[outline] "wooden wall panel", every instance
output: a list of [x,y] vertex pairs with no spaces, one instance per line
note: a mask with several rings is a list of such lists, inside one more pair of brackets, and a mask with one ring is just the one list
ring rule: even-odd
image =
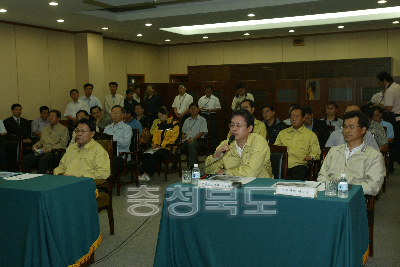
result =
[[[310,106],[313,112],[313,117],[316,119],[320,119],[325,117],[326,115],[326,104],[328,97],[329,91],[327,87],[327,79],[306,79],[302,81],[300,89],[300,106]],[[307,100],[307,90],[308,86],[307,82],[310,80],[317,80],[319,83],[319,99],[315,100]]]
[[350,101],[345,101],[337,102],[337,103],[339,107],[338,108],[337,117],[342,118],[344,113],[347,106],[352,105],[357,105],[357,96],[356,98],[357,92],[357,88],[356,90],[357,83],[357,79],[355,78],[341,78],[337,79],[327,79],[328,100],[326,101],[330,101],[330,97],[329,93],[331,88],[352,88],[352,100]]
[[[302,82],[302,80],[276,80],[275,79],[274,84],[273,105],[275,109],[276,113],[276,116],[282,121],[288,118],[289,118],[288,112],[289,108],[290,105],[296,103],[300,104],[300,90]],[[297,101],[293,102],[277,102],[277,95],[276,93],[278,89],[296,89],[297,91]]]
[[245,65],[234,65],[231,67],[232,73],[232,81],[254,80],[255,80],[255,68],[254,64],[247,64]]
[[268,65],[262,64],[257,64],[259,65],[255,65],[255,80],[272,80],[276,79],[276,66],[272,65],[273,64]]

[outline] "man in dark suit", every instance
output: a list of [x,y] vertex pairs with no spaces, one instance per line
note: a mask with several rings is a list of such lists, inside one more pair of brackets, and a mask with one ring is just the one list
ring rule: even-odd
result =
[[326,143],[329,137],[329,133],[326,122],[325,121],[314,119],[313,120],[313,115],[312,110],[310,107],[306,106],[301,109],[304,110],[305,115],[304,126],[310,130],[314,132],[318,132],[318,139],[320,146],[322,155],[323,155],[323,151]]
[[4,121],[4,125],[6,129],[8,134],[14,134],[12,135],[22,136],[24,140],[22,141],[25,143],[31,143],[31,138],[30,140],[31,132],[31,128],[27,120],[21,117],[22,112],[22,108],[20,104],[12,104],[11,109],[13,116],[10,117],[5,120]]

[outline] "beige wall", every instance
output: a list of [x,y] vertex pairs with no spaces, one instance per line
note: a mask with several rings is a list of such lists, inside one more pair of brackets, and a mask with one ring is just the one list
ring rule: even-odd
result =
[[[125,95],[128,74],[145,74],[145,83],[154,83],[169,82],[169,74],[187,74],[187,66],[281,62],[381,57],[394,57],[393,76],[400,76],[400,50],[397,46],[400,42],[400,30],[389,30],[323,35],[305,36],[305,46],[292,46],[292,37],[256,40],[158,47],[108,39],[96,34],[75,34],[0,23],[0,31],[2,35],[0,39],[0,79],[2,86],[2,98],[4,105],[0,106],[0,120],[9,117],[11,104],[19,102],[23,107],[23,116],[29,119],[37,118],[39,106],[44,105],[60,110],[63,114],[67,103],[71,101],[69,97],[69,90],[76,88],[83,94],[83,83],[88,82],[94,83],[94,93],[103,103],[105,94],[109,94],[108,82],[115,81],[119,84],[119,93]],[[81,57],[86,58],[85,65],[81,65]]]

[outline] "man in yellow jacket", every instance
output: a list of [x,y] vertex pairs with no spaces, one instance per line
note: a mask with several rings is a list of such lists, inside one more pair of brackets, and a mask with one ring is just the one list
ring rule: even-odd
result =
[[228,140],[223,141],[219,146],[214,154],[209,156],[206,160],[205,166],[206,164],[205,172],[211,174],[224,174],[238,176],[264,178],[273,178],[272,170],[270,160],[270,151],[266,138],[252,132],[254,127],[254,116],[247,110],[242,108],[242,110],[234,112],[231,117],[231,122],[229,126],[230,130],[230,134],[235,136],[234,141],[228,146]]

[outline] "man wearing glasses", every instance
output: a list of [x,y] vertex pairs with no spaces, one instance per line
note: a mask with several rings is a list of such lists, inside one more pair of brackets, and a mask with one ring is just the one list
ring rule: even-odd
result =
[[270,151],[267,140],[258,134],[254,134],[252,133],[254,126],[254,117],[248,110],[244,109],[232,113],[231,122],[229,125],[230,133],[235,138],[229,145],[227,140],[223,141],[216,150],[214,154],[209,156],[206,160],[205,165],[207,166],[205,169],[206,173],[222,175],[222,174],[247,177],[268,178],[273,178],[272,170],[270,160]]
[[363,141],[363,137],[367,130],[369,123],[367,116],[362,111],[352,111],[344,113],[343,136],[347,143],[331,148],[324,161],[318,176],[317,182],[322,182],[328,180],[338,182],[342,173],[346,174],[346,178],[350,184],[362,185],[364,194],[372,195],[374,196],[378,194],[382,185],[386,172],[384,160],[382,154],[368,145]]
[[76,143],[71,144],[62,158],[58,167],[54,170],[54,174],[57,175],[62,174],[66,176],[86,177],[90,177],[94,179],[107,179],[110,175],[110,162],[108,153],[101,145],[92,139],[95,133],[96,129],[95,123],[86,118],[78,120],[78,124],[75,130],[76,136]]
[[[335,130],[330,136],[325,145],[325,147],[332,147],[340,145],[345,144],[345,139],[343,135],[343,131],[344,130],[340,129],[339,130]],[[378,151],[380,151],[376,141],[372,135],[370,131],[367,130],[363,138],[363,139],[366,143],[367,144],[372,147]],[[353,105],[346,107],[345,115],[347,112],[354,111],[358,111],[361,109],[357,106]]]
[[29,172],[30,168],[36,163],[40,163],[37,172],[39,174],[45,174],[52,163],[53,164],[58,165],[59,159],[55,153],[52,153],[52,150],[56,150],[60,148],[66,148],[68,143],[69,135],[68,129],[64,126],[59,123],[61,116],[60,111],[56,110],[51,110],[49,113],[48,120],[51,125],[44,127],[42,133],[40,137],[40,141],[35,144],[32,148],[33,154],[26,155],[23,159],[23,172],[25,173]]
[[316,134],[304,126],[305,116],[305,109],[293,108],[290,114],[291,127],[283,130],[279,133],[274,145],[283,146],[287,146],[289,150],[288,159],[288,177],[293,180],[306,180],[309,175],[309,170],[307,166],[307,161],[314,160],[319,160],[321,152],[318,140]]

